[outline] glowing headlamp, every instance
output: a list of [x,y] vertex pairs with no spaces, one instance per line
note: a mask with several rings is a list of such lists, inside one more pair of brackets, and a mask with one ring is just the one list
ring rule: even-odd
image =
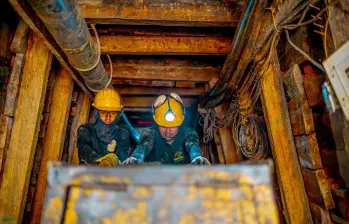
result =
[[165,113],[165,117],[164,115],[166,121],[170,122],[174,121],[175,117],[175,116],[171,109],[169,107],[169,110]]

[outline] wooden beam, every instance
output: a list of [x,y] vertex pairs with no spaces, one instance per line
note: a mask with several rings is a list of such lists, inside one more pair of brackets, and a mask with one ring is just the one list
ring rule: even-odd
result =
[[[157,97],[158,96],[145,96],[147,97],[141,96],[143,97],[137,96],[124,96],[126,97],[122,97],[124,104],[125,107],[135,107],[139,108],[146,107],[151,107],[153,102]],[[184,104],[188,107],[198,103],[198,99],[193,97],[182,97],[182,99],[184,102]]]
[[311,170],[303,168],[302,167],[302,171],[304,182],[307,192],[308,197],[310,201],[328,210],[335,208],[335,204],[333,199],[332,196],[331,191],[327,177],[323,169],[315,170]]
[[[220,69],[217,64],[212,64],[198,60],[182,60],[167,58],[145,58],[125,59],[118,57],[112,59],[113,63],[113,83],[114,83],[120,80],[149,80],[172,81],[178,81],[203,82],[208,82],[219,77]],[[104,63],[108,76],[110,73],[110,66],[108,61]]]
[[25,60],[25,55],[21,53],[17,53],[14,59],[14,63],[8,82],[6,96],[5,106],[4,111],[4,115],[14,117],[17,101],[20,85],[20,84],[22,77],[22,73],[23,67]]
[[273,49],[272,57],[268,69],[265,74],[262,83],[262,98],[264,114],[266,122],[274,160],[275,162],[277,176],[283,201],[285,215],[287,223],[304,223],[302,224],[312,223],[312,218],[310,212],[309,206],[296,151],[294,140],[292,134],[290,121],[285,94],[281,78],[281,73],[278,58],[276,53],[276,49]]
[[4,170],[3,177],[0,188],[0,220],[11,220],[12,223],[21,223],[29,182],[39,130],[46,92],[47,83],[52,60],[52,55],[50,51],[39,37],[35,35],[31,35],[28,41],[28,48],[23,73],[22,83],[15,116],[16,118],[13,125],[9,147],[6,160],[4,166]]
[[39,175],[37,179],[36,191],[33,203],[33,211],[31,223],[36,224],[40,223],[41,213],[43,207],[47,183],[48,161],[60,161],[65,140],[67,123],[69,114],[72,94],[74,82],[68,72],[61,66],[59,70],[56,74],[55,84],[54,86],[51,106],[43,147],[43,152],[40,167]]
[[230,5],[228,2],[211,0],[201,1],[190,0],[185,2],[176,0],[177,1],[161,1],[161,2],[152,0],[143,2],[134,0],[124,2],[116,1],[109,1],[91,0],[87,1],[83,0],[79,0],[81,10],[83,15],[88,23],[101,24],[112,24],[135,25],[154,25],[177,26],[212,26],[217,27],[221,26],[230,27],[236,27],[240,18],[242,1],[230,1]]
[[70,64],[67,57],[62,50],[58,45],[52,36],[48,31],[40,19],[30,5],[28,1],[16,0],[9,0],[10,4],[12,5],[15,10],[24,21],[36,34],[43,42],[46,46],[57,59],[61,65],[65,67],[74,80],[86,94],[92,96],[90,92],[86,87],[82,78],[78,73]]
[[25,53],[27,49],[27,44],[29,32],[29,26],[21,19],[18,24],[17,29],[11,43],[10,50],[15,53]]
[[[88,122],[89,112],[90,112],[91,100],[89,96],[85,95],[84,94],[83,101],[79,117],[79,120],[75,132],[77,132],[77,129],[82,125]],[[78,149],[76,146],[76,142],[75,141],[75,146],[73,154],[71,161],[71,164],[75,164],[77,165],[79,164]]]
[[167,54],[176,55],[226,55],[231,47],[232,41],[232,37],[180,37],[178,36],[174,37],[164,36],[166,37],[156,36],[100,36],[101,54],[131,54],[154,55],[169,55]]
[[136,95],[153,95],[170,94],[168,93],[174,92],[180,95],[181,96],[200,96],[204,94],[205,90],[204,86],[198,86],[195,88],[162,88],[142,87],[138,87],[134,86],[130,87],[122,86],[114,86],[117,92],[123,96]]

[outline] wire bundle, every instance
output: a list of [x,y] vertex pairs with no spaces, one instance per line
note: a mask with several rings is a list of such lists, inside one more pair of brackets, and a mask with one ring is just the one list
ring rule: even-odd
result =
[[237,125],[233,127],[234,133],[234,140],[237,144],[240,151],[244,156],[250,160],[258,160],[265,159],[268,154],[268,145],[266,131],[264,121],[257,115],[252,114],[245,116],[241,116],[239,120],[240,121]]

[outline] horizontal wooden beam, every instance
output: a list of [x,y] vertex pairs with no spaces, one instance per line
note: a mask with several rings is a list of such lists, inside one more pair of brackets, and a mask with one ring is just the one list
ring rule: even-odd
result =
[[[169,59],[157,58],[149,59],[151,58],[141,59],[125,59],[118,57],[112,59],[113,63],[113,76],[114,80],[152,80],[175,81],[207,82],[212,80],[218,78],[220,71],[220,67],[215,64],[210,64],[205,62],[192,60],[183,60]],[[108,61],[104,63],[107,73],[110,73],[110,66]]]
[[[124,105],[127,109],[128,107],[145,108],[149,108],[151,107],[153,102],[157,97],[158,96],[148,96],[146,97],[142,96],[126,96],[122,97]],[[182,97],[182,101],[183,100],[185,105],[188,106],[188,107],[198,103],[198,102],[197,98],[191,97]]]
[[78,0],[83,15],[88,23],[101,24],[145,25],[183,26],[222,27],[236,27],[239,21],[241,13],[242,0],[236,1],[219,1],[213,0],[199,1],[191,0],[181,1],[177,0],[173,1],[155,1],[157,0],[141,1],[134,0],[128,1],[108,0]]
[[142,95],[155,95],[168,94],[172,92],[174,92],[180,95],[181,96],[199,96],[204,94],[205,90],[204,86],[199,86],[195,88],[162,88],[142,87],[138,87],[132,86],[128,87],[124,86],[114,86],[117,92],[123,96]]
[[232,41],[232,37],[198,37],[176,36],[167,36],[163,37],[159,36],[100,36],[101,54],[129,54],[152,55],[169,55],[167,54],[176,55],[226,55],[231,47]]

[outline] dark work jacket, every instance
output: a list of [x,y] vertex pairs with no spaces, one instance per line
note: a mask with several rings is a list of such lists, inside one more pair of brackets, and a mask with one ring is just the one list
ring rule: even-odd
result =
[[[102,157],[108,153],[107,147],[108,143],[103,142],[98,138],[96,126],[95,124],[85,124],[80,126],[78,130],[77,141],[78,152],[80,164],[96,164],[96,160]],[[115,125],[116,130],[113,138],[116,142],[116,147],[115,152],[121,162],[125,160],[127,157],[130,146],[130,138],[128,128],[124,125],[116,126]]]
[[139,142],[136,148],[132,154],[135,158],[143,160],[145,162],[160,162],[164,164],[187,164],[191,163],[191,159],[201,155],[198,136],[196,132],[192,129],[187,127],[180,127],[180,128],[172,144],[167,144],[166,140],[160,134],[158,126],[152,127],[143,131]]

